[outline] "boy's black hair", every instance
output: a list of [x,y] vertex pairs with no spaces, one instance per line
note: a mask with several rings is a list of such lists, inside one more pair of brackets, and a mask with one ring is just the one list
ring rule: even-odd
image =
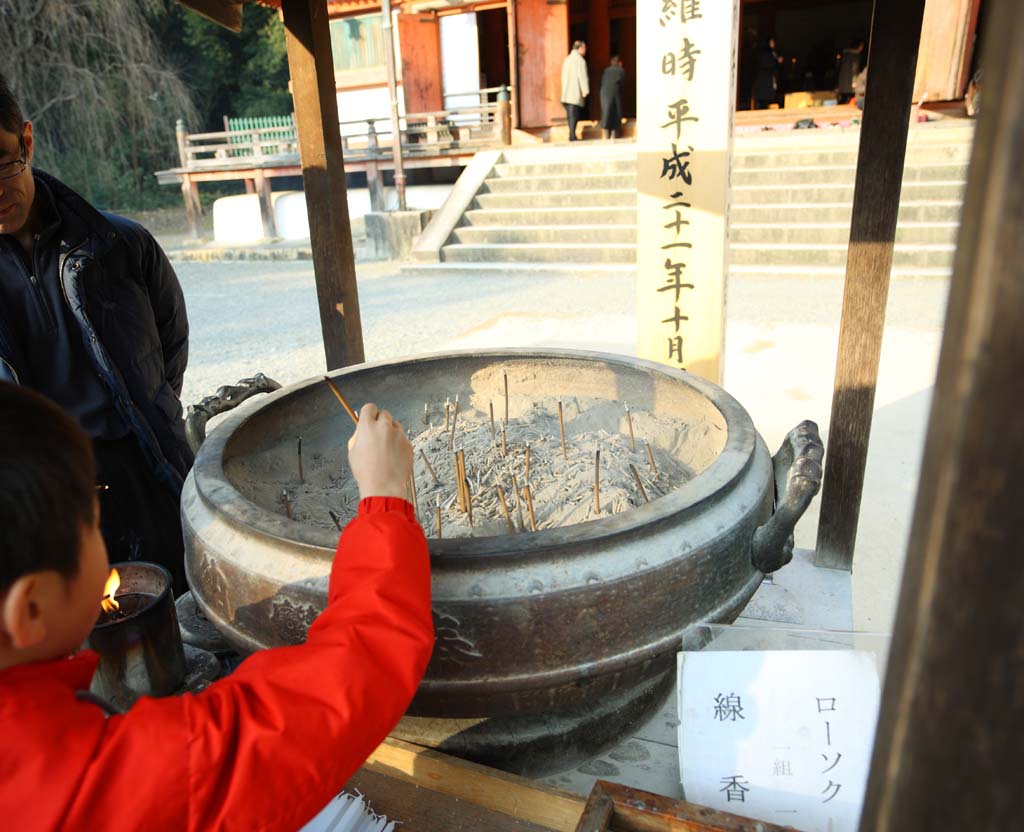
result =
[[0,75],[0,129],[21,136],[23,131],[24,119],[22,109],[3,75]]
[[90,439],[70,416],[44,396],[14,384],[0,382],[0,594],[19,578],[32,572],[54,570],[67,577],[73,577],[78,571],[81,528],[95,520],[95,461]]

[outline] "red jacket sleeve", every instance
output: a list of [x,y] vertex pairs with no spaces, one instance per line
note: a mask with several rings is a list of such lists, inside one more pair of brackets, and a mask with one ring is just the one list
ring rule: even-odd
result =
[[[433,645],[429,561],[425,538],[408,502],[392,498],[372,498],[361,502],[358,515],[342,533],[331,575],[328,606],[311,627],[304,645],[266,650],[249,657],[231,676],[214,684],[204,692],[175,699],[141,700],[128,714],[108,720],[104,741],[78,795],[74,814],[82,820],[111,816],[124,828],[163,828],[153,820],[177,817],[188,830],[239,829],[296,830],[329,802],[402,717],[426,668]],[[177,811],[168,811],[176,801],[188,802]]]

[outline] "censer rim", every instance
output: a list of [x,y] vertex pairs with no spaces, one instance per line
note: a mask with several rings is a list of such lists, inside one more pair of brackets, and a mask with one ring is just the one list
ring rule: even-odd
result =
[[[498,535],[428,540],[432,560],[464,563],[478,557],[513,559],[534,556],[572,544],[611,540],[622,535],[632,535],[662,521],[696,510],[746,472],[761,443],[748,411],[722,387],[694,374],[637,357],[586,350],[519,348],[443,351],[363,363],[328,372],[328,377],[338,379],[393,367],[467,359],[488,363],[556,360],[598,362],[669,377],[683,383],[705,397],[721,414],[726,426],[726,442],[711,465],[675,490],[651,502],[622,513],[567,526],[514,535]],[[251,420],[295,393],[323,384],[322,374],[294,383],[261,398],[253,407],[228,414],[200,447],[192,472],[199,495],[234,524],[291,546],[310,547],[329,557],[336,545],[338,533],[281,516],[250,500],[238,490],[225,471],[225,454],[232,439]]]

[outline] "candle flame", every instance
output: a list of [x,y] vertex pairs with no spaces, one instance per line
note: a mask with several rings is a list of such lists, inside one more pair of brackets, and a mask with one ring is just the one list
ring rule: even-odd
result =
[[109,613],[119,608],[119,604],[115,598],[115,594],[120,585],[120,577],[117,569],[112,569],[104,588],[104,595],[101,601],[101,606],[103,611]]

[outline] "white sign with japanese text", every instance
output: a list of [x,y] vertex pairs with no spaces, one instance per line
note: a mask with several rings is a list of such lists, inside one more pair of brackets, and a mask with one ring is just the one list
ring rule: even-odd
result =
[[680,653],[678,663],[680,773],[687,801],[810,832],[856,832],[869,770],[880,695],[879,676],[874,653],[851,650],[800,651],[716,651]]
[[637,355],[703,376],[718,384],[722,381],[728,205],[734,107],[739,0],[637,0],[637,143],[638,147],[637,288]]

